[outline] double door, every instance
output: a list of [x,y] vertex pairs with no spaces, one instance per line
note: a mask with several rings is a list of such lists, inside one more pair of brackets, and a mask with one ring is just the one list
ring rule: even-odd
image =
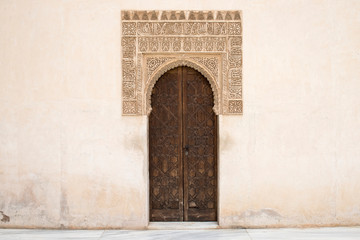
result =
[[167,72],[158,80],[153,89],[151,100],[152,111],[149,117],[149,165],[150,187],[150,221],[217,221],[217,118],[213,111],[213,94],[209,82],[197,71],[188,67],[178,67]]

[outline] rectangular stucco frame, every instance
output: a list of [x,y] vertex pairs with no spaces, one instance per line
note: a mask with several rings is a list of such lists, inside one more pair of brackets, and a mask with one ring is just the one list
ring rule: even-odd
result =
[[161,75],[172,68],[179,66],[189,66],[201,72],[209,81],[214,93],[214,110],[217,115],[241,115],[243,111],[242,90],[242,11],[128,11],[121,11],[122,27],[122,37],[121,41],[122,51],[122,93],[123,115],[148,115],[152,109],[150,100],[152,88]]

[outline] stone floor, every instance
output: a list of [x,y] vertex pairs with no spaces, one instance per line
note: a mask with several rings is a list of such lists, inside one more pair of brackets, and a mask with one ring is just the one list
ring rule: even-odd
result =
[[53,240],[66,239],[77,239],[110,240],[119,239],[123,240],[134,239],[139,240],[143,239],[147,240],[154,239],[158,240],[167,239],[185,239],[189,240],[196,239],[196,240],[203,239],[209,240],[222,239],[253,240],[311,240],[360,240],[360,227],[341,227],[337,228],[319,228],[297,229],[219,229],[197,230],[147,230],[141,231],[119,230],[48,230],[8,229],[0,229],[0,240],[10,240],[14,239],[19,240],[36,239],[40,240],[45,239]]

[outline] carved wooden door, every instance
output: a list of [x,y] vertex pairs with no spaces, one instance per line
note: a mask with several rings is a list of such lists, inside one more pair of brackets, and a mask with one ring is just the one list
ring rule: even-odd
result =
[[162,76],[154,86],[151,99],[152,111],[149,117],[149,161],[150,189],[150,221],[216,221],[217,216],[217,118],[213,111],[213,94],[209,82],[196,70],[186,67],[179,67],[169,71]]

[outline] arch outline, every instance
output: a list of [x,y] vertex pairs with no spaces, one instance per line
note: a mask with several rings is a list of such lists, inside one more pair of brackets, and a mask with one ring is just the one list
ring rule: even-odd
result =
[[145,113],[148,117],[151,112],[152,108],[151,107],[151,96],[153,88],[162,75],[168,71],[177,67],[184,66],[192,68],[196,70],[202,74],[207,80],[210,84],[213,93],[214,101],[214,105],[213,109],[215,114],[218,115],[221,113],[220,104],[221,97],[220,94],[220,88],[217,82],[215,77],[206,69],[206,67],[190,59],[177,59],[167,62],[160,66],[157,70],[152,73],[147,82],[144,90],[144,94],[145,98],[144,99]]

